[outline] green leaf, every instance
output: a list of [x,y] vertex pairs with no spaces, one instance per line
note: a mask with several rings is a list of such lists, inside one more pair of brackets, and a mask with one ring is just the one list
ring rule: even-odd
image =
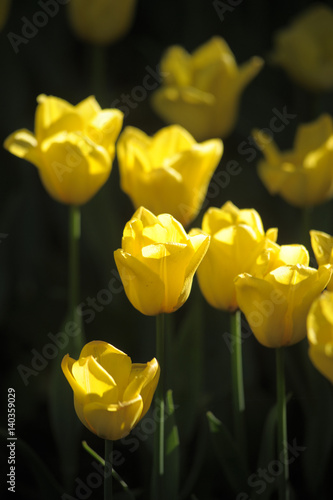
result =
[[[22,457],[26,468],[29,468],[31,473],[34,477],[41,493],[41,497],[46,498],[49,500],[58,500],[64,492],[64,490],[43,462],[32,448],[24,441],[19,436],[15,442],[16,444],[17,455]],[[5,430],[1,429],[0,432],[1,438],[5,439],[7,438],[7,434]]]
[[180,456],[179,449],[179,436],[175,418],[175,411],[172,392],[170,389],[166,394],[166,409],[165,432],[165,476],[167,480],[165,484],[166,492],[165,498],[172,499],[176,499],[178,495],[179,483]]
[[233,491],[237,493],[248,490],[248,486],[247,482],[248,476],[246,469],[244,457],[241,456],[235,443],[230,433],[223,423],[218,419],[216,418],[212,412],[207,412],[207,416],[214,450],[223,470],[225,477]]

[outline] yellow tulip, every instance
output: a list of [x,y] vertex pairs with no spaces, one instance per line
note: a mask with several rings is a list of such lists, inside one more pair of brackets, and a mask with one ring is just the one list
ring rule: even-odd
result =
[[[310,232],[311,244],[318,266],[329,264],[333,265],[333,237],[328,234],[324,232],[312,230]],[[327,286],[328,291],[333,291],[333,279],[331,279]]]
[[324,292],[319,298],[315,300],[311,307],[310,311],[307,318],[307,333],[309,344],[309,356],[314,366],[326,377],[333,383],[333,292]]
[[76,35],[83,40],[94,44],[101,45],[110,44],[125,36],[129,31],[133,23],[137,0],[71,0],[68,5],[69,21]]
[[108,343],[100,341],[92,341],[83,347],[78,360],[71,359],[68,354],[64,356],[61,366],[65,376],[73,390],[75,410],[79,419],[89,430],[104,439],[117,440],[126,436],[147,412],[149,408],[158,383],[160,371],[159,364],[155,358],[146,364],[132,363],[131,358]]
[[197,215],[204,200],[211,177],[221,158],[223,150],[223,142],[219,139],[214,139],[198,144],[192,136],[178,124],[163,128],[152,137],[147,136],[143,131],[133,127],[126,127],[120,136],[117,146],[117,155],[119,163],[121,184],[122,189],[129,195],[135,208],[144,206],[154,213],[169,213],[184,225],[189,224]]
[[257,74],[263,66],[263,60],[258,57],[253,57],[247,62],[238,67],[234,55],[225,40],[219,37],[213,37],[191,55],[181,46],[173,46],[168,49],[162,58],[160,66],[161,74],[164,79],[161,87],[153,93],[152,102],[153,107],[166,123],[178,123],[186,129],[198,140],[202,140],[214,137],[226,137],[233,129],[238,117],[238,110],[240,98],[245,87]]
[[35,134],[23,128],[9,135],[3,146],[13,154],[29,161],[37,167],[42,182],[46,190],[55,200],[67,204],[80,205],[88,202],[106,182],[110,174],[115,153],[115,143],[122,127],[123,113],[116,109],[101,109],[94,97],[89,97],[75,106],[61,99],[51,96],[40,95],[37,100],[38,104],[35,117]]
[[11,0],[2,0],[0,4],[0,31],[2,30],[7,20],[9,13],[10,8]]
[[264,278],[255,277],[245,273],[237,277],[235,281],[236,294],[239,307],[244,314],[257,340],[265,346],[274,348],[284,346],[292,345],[302,340],[306,335],[306,318],[312,303],[320,294],[327,284],[331,276],[331,265],[321,266],[318,270],[297,264],[289,266],[281,266],[267,274]]
[[200,289],[208,303],[218,309],[233,311],[238,308],[234,283],[234,279],[238,274],[246,272],[252,273],[256,266],[256,262],[260,254],[264,251],[265,247],[275,241],[277,237],[277,229],[269,229],[265,234],[259,213],[252,209],[239,209],[229,201],[220,208],[209,208],[203,217],[202,230],[211,236],[210,246],[197,272]]
[[278,194],[289,203],[298,207],[313,206],[324,202],[333,197],[333,125],[332,118],[328,115],[323,115],[314,121],[300,126],[297,131],[293,149],[285,152],[280,152],[271,137],[260,131],[254,131],[253,135],[265,158],[258,163],[258,174],[270,194]]
[[142,313],[146,315],[156,315],[160,313],[172,313],[182,306],[189,296],[194,274],[208,248],[210,237],[199,231],[186,233],[182,225],[168,213],[156,216],[147,209],[140,207],[123,229],[122,248],[115,251],[114,255],[116,264],[127,296],[132,305]]
[[297,84],[311,91],[330,91],[333,87],[333,11],[328,5],[318,4],[310,7],[299,15],[290,26],[277,32],[274,39],[274,50],[272,54],[272,62],[282,67]]
[[309,266],[309,254],[307,250],[303,245],[295,244],[281,246],[272,241],[268,241],[265,249],[258,257],[256,261],[255,270],[253,273],[256,277],[263,277],[270,272],[279,267],[287,265],[294,265],[299,264],[305,266]]

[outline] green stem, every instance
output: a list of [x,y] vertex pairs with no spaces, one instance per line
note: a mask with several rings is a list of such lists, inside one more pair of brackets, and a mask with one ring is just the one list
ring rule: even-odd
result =
[[233,399],[234,434],[240,451],[245,458],[246,454],[245,421],[245,403],[243,378],[242,355],[241,323],[241,311],[239,310],[231,314],[230,323],[233,342],[232,343],[231,359],[232,377]]
[[159,416],[155,437],[153,467],[152,490],[152,498],[155,500],[160,500],[164,497],[163,493],[165,448],[165,377],[165,318],[163,313],[156,316],[156,357],[160,366],[160,379],[157,387],[155,401],[156,408],[158,409],[157,413]]
[[285,385],[284,362],[284,347],[276,348],[276,373],[277,395],[277,410],[278,414],[277,443],[278,455],[283,467],[282,477],[279,483],[279,500],[289,500],[289,489],[288,485],[289,473],[288,458],[287,435],[287,424],[286,401]]
[[304,207],[302,210],[302,216],[301,231],[300,240],[301,244],[302,244],[308,248],[310,244],[310,236],[309,232],[312,227],[313,208],[311,207]]
[[[104,479],[104,500],[112,500],[112,481],[113,475],[112,473],[110,474],[105,474]],[[105,466],[107,463],[108,467],[112,468],[112,457],[113,445],[113,441],[106,439],[105,442]]]
[[[116,472],[114,468],[112,468],[112,475],[115,480],[119,482],[123,489],[127,494],[131,500],[135,500],[134,496],[130,490],[128,485],[127,484],[120,475]],[[94,450],[88,445],[86,441],[82,441],[82,445],[85,450],[94,458],[104,467],[105,467],[105,460]]]
[[77,313],[77,307],[79,303],[79,272],[80,260],[79,256],[80,254],[79,249],[81,229],[81,216],[80,207],[71,205],[69,207],[69,276],[68,299],[69,316],[78,326],[81,333],[73,337],[75,354],[74,352],[73,355],[79,354],[83,344],[82,331],[79,315]]

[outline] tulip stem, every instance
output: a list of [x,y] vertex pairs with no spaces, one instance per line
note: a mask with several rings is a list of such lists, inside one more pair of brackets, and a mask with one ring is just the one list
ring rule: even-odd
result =
[[244,458],[246,455],[245,420],[245,403],[243,377],[242,356],[241,322],[241,311],[238,310],[231,314],[231,331],[233,342],[232,341],[231,359],[232,377],[233,399],[234,434],[239,450]]
[[279,500],[289,500],[289,488],[288,484],[289,474],[288,458],[287,435],[287,422],[286,401],[285,384],[284,361],[284,348],[282,347],[276,349],[276,370],[277,404],[278,419],[277,420],[277,448],[280,460],[283,466],[283,470],[279,484]]
[[72,338],[75,344],[73,355],[78,355],[83,345],[82,330],[77,312],[77,307],[79,303],[79,248],[81,228],[81,216],[80,207],[72,205],[70,205],[69,210],[69,280],[68,299],[69,315],[70,319],[76,323],[81,333]]
[[[105,466],[108,470],[112,469],[112,461],[113,445],[113,441],[111,440],[105,439]],[[112,500],[112,483],[113,473],[109,474],[105,473],[104,476],[104,500]]]
[[155,436],[152,487],[152,498],[155,500],[160,500],[163,496],[164,461],[165,453],[165,431],[164,427],[165,405],[165,319],[164,314],[158,314],[156,317],[156,357],[160,367],[160,377],[156,392],[155,403],[159,417],[157,420],[157,427]]

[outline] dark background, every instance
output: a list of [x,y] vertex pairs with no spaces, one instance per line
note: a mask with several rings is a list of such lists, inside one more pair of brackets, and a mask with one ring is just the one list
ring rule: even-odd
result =
[[[133,27],[125,38],[99,51],[75,37],[68,23],[65,6],[25,44],[20,44],[16,55],[8,38],[9,32],[22,35],[23,17],[31,20],[40,7],[35,1],[13,0],[9,17],[0,37],[1,84],[0,101],[0,136],[3,140],[19,127],[33,130],[36,98],[40,93],[58,96],[74,104],[94,93],[104,109],[143,82],[148,66],[155,70],[164,50],[172,44],[181,44],[190,52],[214,35],[224,36],[240,64],[256,54],[267,60],[273,45],[273,32],[285,25],[311,1],[242,1],[220,19],[212,1],[197,0],[157,2],[153,0],[139,0]],[[50,424],[48,402],[52,362],[36,376],[30,376],[26,387],[17,371],[17,365],[31,366],[32,349],[42,352],[49,332],[56,334],[61,328],[67,305],[68,208],[52,200],[42,187],[35,167],[1,149],[0,154],[0,234],[0,265],[1,391],[2,411],[1,426],[6,429],[7,388],[12,386],[16,392],[16,433],[34,450],[58,481],[62,482],[57,447]],[[186,304],[173,315],[168,375],[173,389],[181,444],[181,498],[216,499],[235,498],[222,474],[209,439],[205,413],[209,409],[231,429],[230,353],[222,334],[229,331],[229,316],[205,304],[194,279],[193,290]],[[292,83],[284,71],[266,63],[263,69],[244,91],[236,128],[224,141],[224,153],[219,170],[231,160],[238,162],[241,172],[222,189],[208,191],[206,206],[220,206],[229,199],[240,208],[255,208],[261,215],[265,229],[279,227],[279,244],[300,242],[301,211],[268,194],[257,175],[256,166],[260,153],[251,161],[237,149],[254,128],[268,127],[274,108],[282,111],[284,107],[296,117],[274,138],[282,150],[291,147],[296,127],[323,112],[333,113],[333,93],[317,96],[317,115],[312,114],[312,96]],[[289,439],[307,448],[291,467],[291,477],[296,499],[332,499],[332,391],[327,381],[318,374],[306,358],[305,342],[289,349],[287,355]],[[81,300],[85,302],[106,288],[116,269],[112,252],[120,246],[123,227],[134,211],[130,199],[120,190],[118,168],[116,160],[109,181],[94,198],[82,208],[81,273]],[[125,351],[137,362],[146,362],[155,355],[154,318],[145,317],[133,309],[121,290],[84,326],[87,340],[105,340]],[[256,473],[258,453],[264,421],[275,400],[274,352],[259,345],[244,327],[244,367],[251,470]],[[133,453],[124,443],[115,443],[126,459],[118,471],[134,489],[147,491],[151,466],[151,438],[150,434]],[[17,449],[17,498],[36,499],[44,497],[29,466],[29,459]],[[149,91],[147,97],[128,113],[123,124],[137,126],[151,135],[164,125],[151,109]],[[312,228],[333,233],[332,203],[327,203],[313,211]],[[91,471],[91,458],[82,450],[79,476],[84,479]],[[102,454],[102,441],[83,429],[83,437]],[[102,86],[96,77],[96,63],[105,76]],[[94,490],[92,498],[103,498],[101,487]],[[7,452],[3,444],[0,457],[6,460]],[[193,226],[201,224],[201,212]]]

